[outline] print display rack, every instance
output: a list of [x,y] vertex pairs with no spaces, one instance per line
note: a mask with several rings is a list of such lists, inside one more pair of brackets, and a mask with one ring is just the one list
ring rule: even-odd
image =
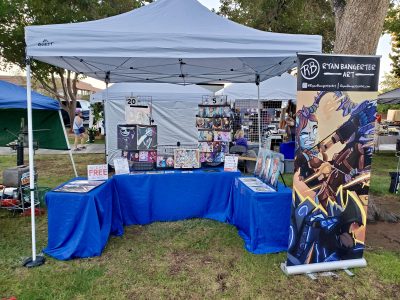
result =
[[227,96],[203,96],[202,103],[198,105],[198,112],[196,120],[196,126],[198,130],[198,142],[199,140],[198,148],[200,152],[200,162],[204,164],[213,165],[218,165],[224,162],[225,154],[229,153],[229,145],[232,140],[232,126],[233,116],[231,106],[227,101]]
[[126,97],[125,108],[125,124],[119,124],[117,130],[117,143],[118,149],[122,150],[122,156],[127,158],[131,169],[137,171],[150,170],[154,169],[157,159],[157,126],[152,124],[152,97],[148,96],[132,96]]

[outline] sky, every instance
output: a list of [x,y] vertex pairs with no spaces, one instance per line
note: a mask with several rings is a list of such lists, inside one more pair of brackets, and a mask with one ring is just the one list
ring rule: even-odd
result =
[[[386,34],[381,37],[378,45],[377,54],[382,56],[381,62],[380,75],[381,80],[385,73],[389,73],[391,69],[391,61],[389,55],[391,52],[391,40],[390,35]],[[219,0],[197,0],[211,10],[213,8],[217,11],[220,5]],[[92,79],[88,79],[84,80],[99,88],[104,88],[105,86],[103,82],[96,80]],[[11,72],[11,75],[15,75],[15,70]],[[8,73],[0,71],[0,75]]]

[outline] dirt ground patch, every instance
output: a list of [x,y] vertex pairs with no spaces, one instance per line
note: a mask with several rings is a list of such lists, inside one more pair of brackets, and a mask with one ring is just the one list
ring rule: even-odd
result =
[[367,248],[374,250],[380,250],[395,251],[400,252],[400,223],[377,222],[377,223],[367,225],[367,231],[366,242]]

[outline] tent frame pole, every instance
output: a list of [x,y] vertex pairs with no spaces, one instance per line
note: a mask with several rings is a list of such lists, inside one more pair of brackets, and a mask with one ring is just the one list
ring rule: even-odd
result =
[[73,157],[72,152],[69,141],[67,135],[66,129],[62,118],[61,110],[59,110],[59,115],[60,121],[62,125],[63,130],[65,139],[68,149],[69,154],[73,169],[75,176],[75,177],[79,177],[78,176],[75,163]]
[[258,106],[258,133],[259,147],[259,151],[262,147],[262,142],[261,125],[261,110],[260,93],[260,77],[257,73],[256,77],[256,81],[255,81],[257,88],[257,96],[258,102],[257,100]]
[[45,261],[44,256],[36,256],[36,235],[35,212],[35,180],[34,159],[33,138],[32,105],[31,80],[31,58],[27,56],[26,61],[26,69],[27,91],[27,110],[28,132],[28,138],[29,160],[30,191],[31,227],[32,249],[32,257],[28,258],[23,262],[23,266],[28,267],[34,267],[42,265]]
[[108,103],[109,93],[108,88],[110,80],[110,71],[106,72],[105,82],[106,86],[106,97],[105,101],[103,98],[103,116],[104,126],[105,144],[105,162],[108,166],[108,150],[107,148],[109,143],[108,142],[108,136],[106,128],[106,104]]

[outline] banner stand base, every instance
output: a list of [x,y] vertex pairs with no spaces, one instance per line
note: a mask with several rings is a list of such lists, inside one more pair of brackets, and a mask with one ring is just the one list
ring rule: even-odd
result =
[[294,266],[287,266],[285,262],[281,264],[281,269],[287,276],[292,275],[307,274],[320,272],[324,272],[338,270],[343,270],[345,271],[350,268],[363,267],[367,267],[366,259],[362,258],[360,259],[344,260],[340,261],[328,262],[309,264]]

